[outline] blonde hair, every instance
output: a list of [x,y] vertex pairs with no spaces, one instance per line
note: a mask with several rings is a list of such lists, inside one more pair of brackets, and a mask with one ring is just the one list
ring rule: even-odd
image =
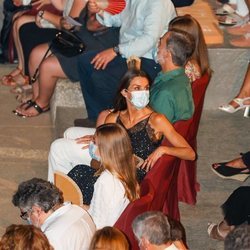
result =
[[97,144],[99,152],[101,159],[101,164],[103,168],[108,170],[121,181],[125,189],[125,195],[131,202],[139,198],[139,186],[136,179],[136,172],[135,161],[132,150],[131,142],[126,130],[122,126],[118,124],[113,123],[110,123],[99,126],[96,131]]
[[32,225],[13,225],[15,224],[8,226],[5,233],[2,237],[2,238],[0,242],[0,250],[50,250],[54,250],[53,249],[50,245],[48,240],[45,234],[38,228]]
[[202,75],[206,73],[211,74],[211,70],[209,66],[208,52],[203,33],[200,25],[198,21],[190,15],[188,14],[187,14],[183,16],[178,16],[173,19],[169,24],[169,30],[176,29],[184,31],[192,35],[195,41],[195,49],[191,58],[195,60],[198,64],[200,66]]
[[89,250],[129,250],[129,245],[127,240],[123,233],[121,232],[117,229],[113,227],[105,227],[95,232],[90,245],[90,246]]

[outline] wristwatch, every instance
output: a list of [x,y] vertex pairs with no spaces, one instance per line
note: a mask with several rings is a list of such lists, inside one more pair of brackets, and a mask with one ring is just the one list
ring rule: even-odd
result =
[[42,19],[44,14],[44,10],[40,10],[38,13],[38,16]]
[[120,55],[120,52],[118,44],[117,46],[115,46],[113,47],[113,51],[118,55]]

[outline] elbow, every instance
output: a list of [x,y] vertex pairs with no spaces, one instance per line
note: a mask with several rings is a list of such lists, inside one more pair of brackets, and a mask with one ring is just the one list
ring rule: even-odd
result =
[[197,155],[195,151],[191,148],[190,148],[188,156],[188,160],[193,161],[197,159]]

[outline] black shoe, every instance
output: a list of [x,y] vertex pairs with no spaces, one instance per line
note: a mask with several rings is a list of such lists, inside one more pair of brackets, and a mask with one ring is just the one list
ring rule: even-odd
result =
[[95,128],[96,122],[93,120],[87,119],[89,118],[85,118],[83,119],[75,119],[74,122],[74,126],[79,127],[86,127]]

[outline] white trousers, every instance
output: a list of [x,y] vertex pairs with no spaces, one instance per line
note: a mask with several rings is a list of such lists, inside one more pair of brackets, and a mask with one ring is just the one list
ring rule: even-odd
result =
[[77,144],[75,140],[76,139],[85,135],[93,135],[95,132],[95,128],[71,127],[64,132],[64,137],[56,140],[51,144],[50,150],[48,158],[48,180],[53,183],[54,181],[54,172],[57,170],[62,172],[66,174],[75,166],[79,164],[83,164],[90,165],[91,158],[89,154],[88,148],[82,150],[83,144]]

